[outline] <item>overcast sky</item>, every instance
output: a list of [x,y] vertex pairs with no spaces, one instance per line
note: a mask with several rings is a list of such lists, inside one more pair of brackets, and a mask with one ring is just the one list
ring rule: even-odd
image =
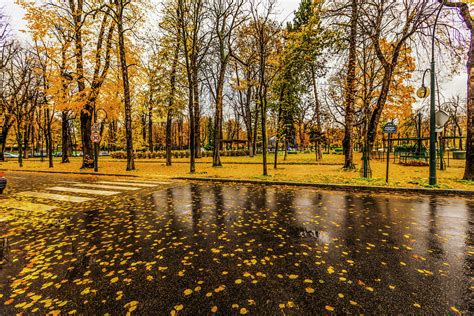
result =
[[[450,79],[441,80],[440,82],[442,94],[445,98],[449,98],[450,96],[460,94],[464,99],[466,95],[466,85],[467,77],[464,65],[461,65],[459,70],[460,74]],[[10,18],[11,23],[16,32],[21,29],[25,29],[25,22],[23,19],[24,12],[21,7],[15,4],[15,0],[0,0],[0,7],[4,8],[6,13]],[[293,13],[297,8],[299,4],[299,0],[278,0],[278,17],[280,21],[290,21],[293,17]],[[418,78],[413,78],[413,85],[417,87],[422,84],[418,84]],[[421,104],[419,101],[416,107]],[[429,65],[425,66],[429,68]]]
[[[21,7],[15,4],[15,0],[0,0],[0,7],[4,7],[7,14],[10,17],[12,25],[14,25],[16,29],[24,28],[25,24],[24,20],[22,19],[24,12]],[[291,20],[293,11],[297,9],[299,2],[298,0],[278,0],[278,14],[281,21],[287,19]]]

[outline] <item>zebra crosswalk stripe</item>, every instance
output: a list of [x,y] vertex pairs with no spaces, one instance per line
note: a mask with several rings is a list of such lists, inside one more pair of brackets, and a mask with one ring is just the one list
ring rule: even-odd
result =
[[119,180],[115,182],[118,183],[134,183],[147,184],[156,185],[165,184],[169,184],[172,182],[166,181],[150,181],[132,180],[123,181],[125,180]]
[[141,187],[145,188],[150,187],[156,187],[156,185],[152,184],[144,183],[128,182],[124,182],[106,181],[99,181],[95,183],[102,184],[107,184],[120,185],[120,186],[124,185],[135,187]]
[[29,192],[23,192],[19,193],[20,196],[33,197],[35,198],[46,199],[61,201],[77,203],[81,203],[93,200],[93,198],[82,197],[67,195],[56,194],[41,192],[35,192],[31,191]]
[[120,192],[114,191],[94,190],[90,189],[86,189],[70,187],[66,187],[56,186],[58,187],[53,187],[47,188],[47,190],[51,190],[64,192],[68,192],[95,195],[110,196],[122,193]]
[[110,185],[93,184],[85,183],[76,183],[71,185],[78,187],[90,188],[105,189],[115,189],[119,190],[130,191],[138,190],[141,188],[133,187],[118,186]]
[[2,208],[9,208],[21,210],[26,211],[49,211],[57,208],[57,206],[48,205],[44,204],[34,203],[23,201],[12,199],[8,199],[6,200],[2,200]]

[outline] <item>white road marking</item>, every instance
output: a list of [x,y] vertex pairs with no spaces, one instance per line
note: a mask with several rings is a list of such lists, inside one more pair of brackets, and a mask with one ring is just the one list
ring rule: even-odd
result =
[[127,183],[131,182],[134,183],[151,184],[157,185],[162,184],[169,184],[172,182],[166,181],[150,181],[132,180],[126,180],[128,181],[122,180],[116,181],[118,183]]
[[139,187],[147,188],[148,187],[155,187],[157,186],[153,184],[129,182],[123,182],[105,181],[99,181],[96,183],[101,184],[110,184],[121,185],[125,185]]
[[76,183],[71,185],[74,185],[72,186],[89,188],[106,189],[113,189],[129,191],[138,190],[141,188],[132,187],[116,186],[110,185],[106,185],[83,183]]
[[57,208],[57,206],[52,206],[50,205],[33,203],[22,201],[12,199],[8,199],[6,200],[2,200],[2,206],[0,207],[6,208],[10,208],[27,211],[47,211],[52,210]]
[[39,198],[70,202],[79,203],[85,202],[93,200],[93,198],[82,197],[66,195],[54,194],[42,192],[22,192],[18,195],[25,196]]
[[110,196],[114,195],[119,194],[122,192],[111,191],[91,190],[78,188],[66,187],[53,187],[49,188],[46,188],[49,190],[78,193],[88,194],[97,195]]

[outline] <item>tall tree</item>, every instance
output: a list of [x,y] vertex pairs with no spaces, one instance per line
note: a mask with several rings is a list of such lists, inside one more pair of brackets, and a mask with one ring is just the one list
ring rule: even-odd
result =
[[[427,0],[418,1],[412,0],[401,3],[395,2],[388,2],[376,0],[360,7],[362,9],[360,23],[362,29],[369,37],[375,50],[376,56],[383,69],[383,76],[380,91],[374,106],[368,116],[366,143],[365,147],[368,155],[372,152],[376,138],[379,124],[381,116],[388,99],[390,90],[393,83],[394,75],[399,65],[402,51],[407,47],[408,41],[414,37],[417,33],[427,26],[437,7]],[[384,51],[383,44],[390,37],[390,45],[388,51]],[[400,18],[393,19],[396,16]]]
[[191,155],[190,164],[190,172],[195,173],[195,158],[200,156],[200,100],[199,77],[200,71],[204,57],[209,47],[209,35],[202,29],[206,16],[203,0],[197,0],[193,1],[187,0],[177,0],[177,21],[181,34],[181,38],[185,62],[188,91],[188,103],[189,119],[190,141],[189,147]]
[[467,125],[466,156],[466,160],[464,176],[464,180],[474,180],[474,35],[473,37],[474,29],[474,19],[470,11],[468,3],[447,1],[442,1],[445,6],[458,9],[464,23],[468,29],[470,36],[467,63],[467,72],[468,76],[467,85]]
[[276,0],[266,0],[257,4],[254,2],[251,3],[251,13],[252,17],[251,26],[252,30],[250,35],[253,39],[256,51],[258,75],[257,78],[258,82],[257,89],[257,99],[260,115],[262,151],[262,161],[263,175],[268,176],[267,159],[268,146],[267,133],[267,117],[270,89],[272,83],[281,69],[277,59],[278,54],[281,50],[281,43],[282,39],[280,26],[271,18],[274,13]]
[[245,0],[212,0],[210,4],[210,13],[213,26],[214,24],[213,33],[216,43],[215,48],[217,60],[217,74],[215,82],[213,86],[212,93],[215,103],[214,138],[213,163],[213,167],[222,166],[220,155],[222,137],[223,111],[223,99],[224,85],[226,78],[227,67],[231,57],[233,46],[235,41],[234,32],[239,25],[245,21],[242,16],[242,11]]
[[113,12],[113,18],[117,26],[118,36],[118,44],[119,56],[122,79],[124,100],[123,98],[124,105],[125,121],[126,147],[127,159],[126,171],[135,170],[132,129],[132,111],[130,87],[129,76],[129,66],[127,62],[126,36],[125,32],[127,31],[126,20],[126,11],[130,10],[131,1],[123,0],[114,0],[114,9],[109,11]]
[[358,22],[359,13],[358,10],[358,0],[351,0],[351,17],[350,24],[349,47],[349,54],[347,66],[345,97],[345,131],[343,143],[344,158],[344,169],[350,170],[355,168],[353,161],[353,149],[354,139],[353,135],[354,121],[354,112],[355,104],[356,86],[355,81],[356,53]]

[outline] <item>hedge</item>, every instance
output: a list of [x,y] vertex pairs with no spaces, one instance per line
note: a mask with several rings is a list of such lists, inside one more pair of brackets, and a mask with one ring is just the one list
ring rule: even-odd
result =
[[[134,152],[134,158],[139,159],[162,159],[166,158],[166,151],[158,151],[152,152],[146,151],[148,152]],[[225,157],[230,156],[249,156],[249,150],[232,150],[230,151],[221,151],[220,154]],[[179,151],[172,151],[172,158],[189,158],[191,153],[187,150],[181,150]],[[126,159],[128,154],[124,151],[111,152],[111,158],[118,159]],[[202,151],[202,157],[213,157],[213,152],[211,151]]]

